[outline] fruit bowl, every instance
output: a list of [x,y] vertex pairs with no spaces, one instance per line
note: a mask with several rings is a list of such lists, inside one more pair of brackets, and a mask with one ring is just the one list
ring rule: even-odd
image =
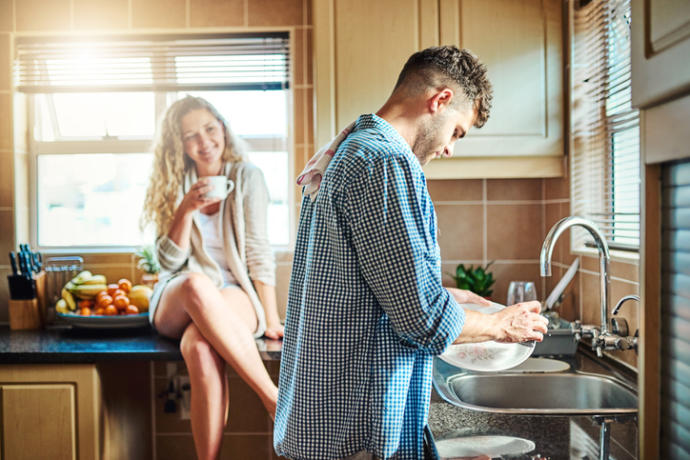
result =
[[73,313],[61,313],[57,312],[57,317],[74,327],[94,329],[112,329],[149,327],[148,312],[144,313],[128,315],[114,315],[110,316],[102,315],[97,315],[85,316]]

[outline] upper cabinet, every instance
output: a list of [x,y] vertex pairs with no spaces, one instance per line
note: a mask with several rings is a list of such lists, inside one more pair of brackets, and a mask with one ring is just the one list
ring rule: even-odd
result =
[[647,108],[678,97],[690,91],[690,3],[686,0],[632,0],[632,93],[633,105],[639,108]]
[[456,143],[454,158],[433,160],[425,169],[426,177],[441,179],[479,177],[552,177],[562,175],[564,170],[563,111],[563,54],[561,1],[556,0],[318,0],[313,2],[316,115],[316,146],[324,145],[341,129],[361,114],[378,110],[390,94],[403,64],[412,53],[429,46],[449,44],[470,49],[487,65],[494,90],[494,101],[489,121],[483,128],[471,130],[467,137]]

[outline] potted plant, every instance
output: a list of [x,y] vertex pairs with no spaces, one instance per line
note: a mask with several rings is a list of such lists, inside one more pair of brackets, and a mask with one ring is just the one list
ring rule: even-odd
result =
[[141,283],[152,288],[158,280],[158,274],[160,270],[160,265],[157,260],[155,250],[153,246],[149,245],[141,248],[136,254],[139,258],[136,266],[144,272],[141,277]]
[[492,274],[487,271],[493,262],[489,262],[485,267],[479,266],[475,267],[471,265],[466,268],[463,263],[457,266],[455,276],[451,275],[455,281],[457,288],[471,291],[485,298],[489,299],[493,291],[491,288],[495,281]]

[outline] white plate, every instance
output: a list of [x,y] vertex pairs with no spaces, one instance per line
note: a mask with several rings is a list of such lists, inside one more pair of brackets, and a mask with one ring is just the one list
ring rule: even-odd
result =
[[74,327],[97,329],[105,329],[128,328],[142,327],[149,324],[148,312],[132,315],[94,316],[85,316],[74,314],[69,314],[57,313],[57,317],[63,320]]
[[[535,346],[535,342],[513,343],[503,343],[492,341],[450,345],[439,357],[444,361],[454,366],[473,371],[492,372],[505,370],[517,366],[531,356]],[[473,304],[460,304],[463,308],[489,314],[502,310],[505,306],[493,302],[490,306],[485,307]]]
[[470,436],[458,438],[454,438],[436,441],[436,447],[440,456],[444,459],[451,459],[463,457],[470,457],[484,455],[488,456],[492,458],[507,455],[520,455],[528,453],[534,450],[536,446],[533,441],[521,438],[508,436],[490,436]]

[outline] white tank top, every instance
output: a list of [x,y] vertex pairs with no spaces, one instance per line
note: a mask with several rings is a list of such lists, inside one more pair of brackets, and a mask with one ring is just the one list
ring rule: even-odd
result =
[[223,279],[224,286],[230,284],[239,285],[229,268],[224,253],[221,226],[221,214],[219,211],[211,215],[207,215],[199,211],[198,214],[204,249],[209,256],[217,263],[220,269]]

